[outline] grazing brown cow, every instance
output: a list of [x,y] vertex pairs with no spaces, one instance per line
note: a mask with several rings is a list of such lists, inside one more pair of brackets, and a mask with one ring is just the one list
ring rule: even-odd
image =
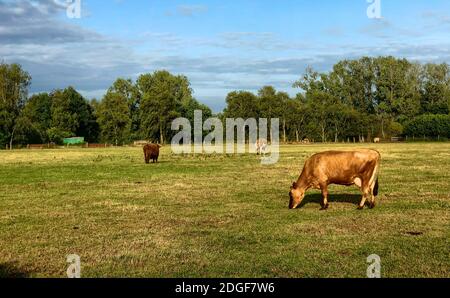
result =
[[160,148],[161,146],[157,144],[148,144],[143,147],[143,148],[145,159],[145,163],[148,164],[149,164],[151,158],[152,162],[153,163],[158,162]]
[[289,209],[297,208],[301,203],[305,195],[306,191],[313,188],[322,190],[323,201],[321,210],[325,210],[329,207],[328,200],[328,185],[335,184],[349,186],[356,185],[361,189],[363,196],[358,208],[362,210],[368,198],[370,204],[369,208],[375,208],[375,198],[378,194],[378,175],[381,159],[379,152],[372,150],[367,150],[364,149],[350,152],[340,151],[331,151],[320,153],[314,155],[306,161],[303,171],[297,182],[294,182],[290,192],[290,198]]

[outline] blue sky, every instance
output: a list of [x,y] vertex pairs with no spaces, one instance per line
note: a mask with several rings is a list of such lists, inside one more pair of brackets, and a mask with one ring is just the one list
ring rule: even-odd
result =
[[224,100],[228,92],[242,89],[254,91],[268,84],[293,95],[298,91],[291,88],[292,83],[301,76],[307,66],[323,71],[329,70],[336,61],[364,56],[392,55],[420,62],[450,62],[450,0],[381,0],[381,19],[369,19],[366,12],[370,4],[365,0],[329,0],[317,1],[295,0],[230,0],[226,1],[130,0],[81,0],[81,19],[71,19],[66,16],[65,0],[0,0],[0,58],[8,63],[19,62],[33,77],[31,92],[47,91],[72,85],[88,98],[100,98],[117,77],[135,78],[142,73],[163,69],[189,77],[197,99],[219,112],[224,106]]

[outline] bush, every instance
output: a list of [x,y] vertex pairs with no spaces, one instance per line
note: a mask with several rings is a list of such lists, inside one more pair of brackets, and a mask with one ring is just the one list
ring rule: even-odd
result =
[[53,127],[47,130],[47,132],[48,136],[50,141],[55,143],[59,145],[62,145],[63,143],[63,139],[72,136],[70,133],[62,131],[59,129],[55,127]]
[[403,128],[402,124],[401,124],[397,122],[392,122],[389,124],[388,131],[391,136],[400,136],[404,132],[404,128]]
[[415,118],[406,124],[404,134],[408,136],[414,136],[419,137],[423,136],[432,137],[443,137],[450,138],[450,115],[423,115]]

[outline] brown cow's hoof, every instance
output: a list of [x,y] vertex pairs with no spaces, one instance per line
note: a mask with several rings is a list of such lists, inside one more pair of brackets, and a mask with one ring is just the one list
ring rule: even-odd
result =
[[363,210],[364,208],[364,206],[358,206],[357,210]]
[[370,203],[369,205],[369,209],[371,209],[375,208],[376,204],[374,203]]
[[320,211],[328,210],[329,206],[329,204],[326,205],[321,207]]

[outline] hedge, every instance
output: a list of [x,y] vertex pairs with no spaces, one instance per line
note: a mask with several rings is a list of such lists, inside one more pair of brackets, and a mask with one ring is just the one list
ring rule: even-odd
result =
[[432,137],[443,137],[450,138],[450,115],[423,115],[415,118],[406,124],[404,132],[405,136],[414,136],[419,137],[423,136]]

